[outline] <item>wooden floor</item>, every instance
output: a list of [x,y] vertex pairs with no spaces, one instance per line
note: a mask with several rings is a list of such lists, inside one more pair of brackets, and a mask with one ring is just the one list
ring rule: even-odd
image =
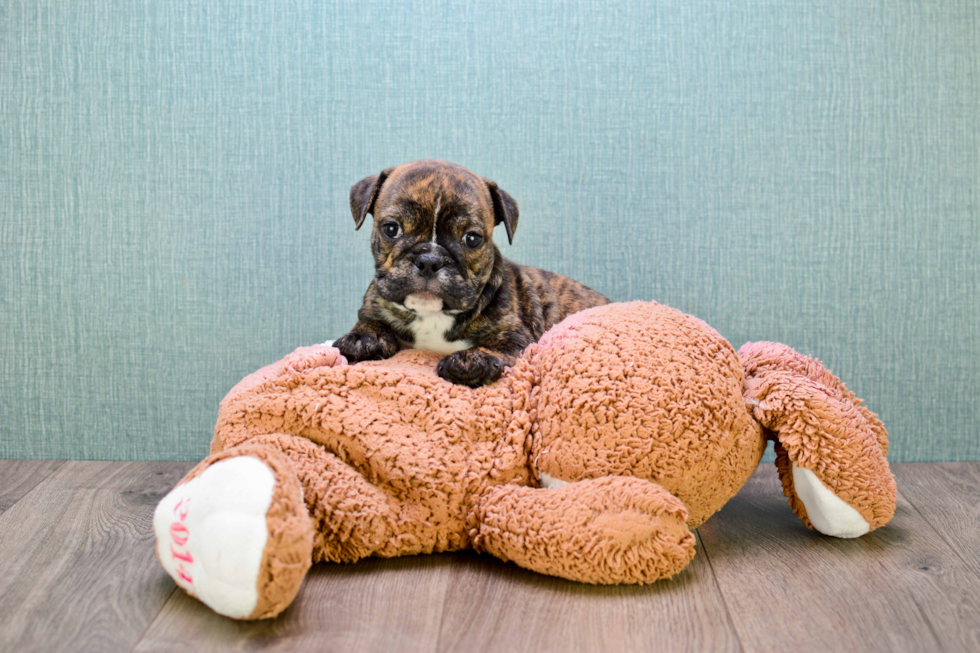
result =
[[898,511],[890,525],[855,541],[826,538],[806,530],[786,507],[772,466],[764,465],[740,494],[698,530],[698,556],[677,579],[648,587],[592,587],[540,576],[484,556],[469,554],[427,556],[314,567],[294,605],[276,620],[246,624],[224,619],[177,589],[155,560],[150,526],[153,507],[192,465],[184,463],[131,463],[0,461],[0,651],[215,651],[224,650],[313,651],[447,651],[795,651],[980,651],[980,463],[894,465],[899,487]]

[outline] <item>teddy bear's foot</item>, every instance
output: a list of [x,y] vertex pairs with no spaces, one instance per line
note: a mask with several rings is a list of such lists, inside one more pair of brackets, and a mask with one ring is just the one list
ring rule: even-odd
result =
[[860,513],[828,489],[811,470],[794,465],[792,467],[793,488],[798,499],[802,502],[810,522],[814,529],[825,535],[841,538],[857,538],[869,532],[870,524]]
[[165,569],[178,585],[220,614],[237,619],[253,619],[275,616],[291,603],[311,563],[313,529],[302,498],[302,491],[289,462],[281,453],[261,447],[243,446],[212,455],[199,465],[158,504],[154,516],[158,558]]
[[738,351],[745,370],[744,398],[753,415],[775,440],[776,462],[784,491],[794,511],[807,526],[827,535],[848,538],[858,537],[887,523],[895,513],[896,487],[886,459],[887,435],[881,422],[819,362],[778,343],[747,343]]
[[220,614],[240,618],[250,615],[258,602],[257,580],[267,539],[266,514],[271,502],[275,479],[268,467],[255,458],[238,457],[219,462],[205,470],[200,476],[175,488],[159,504],[153,517],[160,560],[168,574],[181,586]]

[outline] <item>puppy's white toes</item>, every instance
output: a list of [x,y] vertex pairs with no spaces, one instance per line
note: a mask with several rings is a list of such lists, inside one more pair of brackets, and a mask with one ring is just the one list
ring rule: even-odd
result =
[[794,488],[797,496],[804,505],[809,520],[816,530],[826,535],[841,538],[857,538],[869,532],[871,526],[856,509],[846,503],[825,486],[811,470],[799,467],[794,464],[792,468]]
[[175,582],[217,612],[229,617],[242,618],[253,613],[258,600],[257,582],[268,533],[266,517],[273,495],[275,477],[267,465],[256,458],[241,456],[216,462],[195,478],[175,488],[159,503],[154,514],[154,529],[157,541],[157,552],[162,565]]

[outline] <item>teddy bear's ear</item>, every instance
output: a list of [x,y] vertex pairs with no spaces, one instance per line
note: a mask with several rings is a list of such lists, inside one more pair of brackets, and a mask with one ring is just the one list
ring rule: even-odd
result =
[[495,216],[495,225],[504,222],[509,243],[513,244],[513,235],[516,230],[518,221],[519,213],[517,202],[506,192],[498,187],[494,181],[488,179],[484,179],[489,191],[493,204]]
[[372,175],[361,180],[352,186],[350,190],[350,206],[355,224],[355,230],[360,229],[368,213],[373,214],[375,201],[386,179],[393,168],[384,169],[380,174]]

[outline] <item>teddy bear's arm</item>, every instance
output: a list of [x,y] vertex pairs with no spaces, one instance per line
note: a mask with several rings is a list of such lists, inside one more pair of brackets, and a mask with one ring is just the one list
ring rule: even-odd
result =
[[643,584],[674,575],[684,568],[693,557],[695,538],[686,525],[688,514],[681,501],[655,483],[632,477],[606,477],[576,482],[560,488],[546,489],[512,485],[494,486],[481,496],[475,511],[474,547],[534,571],[578,581],[601,584],[628,583]]

